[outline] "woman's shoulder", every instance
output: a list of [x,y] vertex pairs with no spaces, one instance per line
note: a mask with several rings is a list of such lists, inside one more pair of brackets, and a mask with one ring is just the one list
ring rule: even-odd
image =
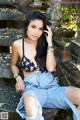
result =
[[19,40],[15,40],[12,45],[13,46],[17,47],[21,45],[22,43],[22,39],[17,39]]

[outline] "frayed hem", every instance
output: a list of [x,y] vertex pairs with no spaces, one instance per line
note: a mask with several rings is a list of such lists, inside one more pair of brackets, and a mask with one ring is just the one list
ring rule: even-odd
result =
[[[29,91],[27,93],[23,94],[24,95],[20,98],[20,102],[18,104],[16,111],[21,117],[25,119],[27,116],[26,117],[26,112],[23,113],[23,111],[25,111],[23,100],[26,95],[29,94],[33,94],[33,96],[37,97],[36,96],[33,92]],[[38,103],[38,99],[37,101],[39,110],[39,113],[42,117],[42,108],[39,102]],[[30,120],[36,120],[34,119],[30,118],[32,119]],[[45,119],[40,119],[43,120]],[[37,99],[38,98],[36,98],[36,99]],[[21,111],[21,109],[22,109],[22,110]]]
[[43,116],[40,114],[36,115],[35,117],[31,117],[27,116],[26,119],[27,120],[44,120]]

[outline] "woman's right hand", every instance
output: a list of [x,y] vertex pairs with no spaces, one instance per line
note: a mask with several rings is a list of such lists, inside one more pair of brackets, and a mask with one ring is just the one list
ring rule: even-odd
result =
[[24,82],[20,76],[19,75],[16,79],[16,83],[15,88],[16,88],[16,92],[20,92],[21,93],[24,91],[25,87],[25,86]]

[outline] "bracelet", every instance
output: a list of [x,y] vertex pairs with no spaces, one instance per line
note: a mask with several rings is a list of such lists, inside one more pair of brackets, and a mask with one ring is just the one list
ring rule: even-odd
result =
[[48,50],[50,48],[55,48],[52,46],[47,46]]
[[17,74],[14,74],[14,77],[15,79],[19,76],[21,75],[19,73],[15,73]]
[[47,46],[47,49],[53,52],[54,51],[54,47],[52,46]]

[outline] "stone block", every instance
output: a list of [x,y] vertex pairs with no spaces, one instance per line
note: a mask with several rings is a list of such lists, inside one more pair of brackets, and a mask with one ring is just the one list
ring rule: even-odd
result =
[[75,61],[71,61],[63,63],[62,62],[62,67],[64,70],[64,72],[67,77],[71,83],[71,84],[77,86],[75,85],[80,85],[80,71],[77,67],[77,65],[73,62]]
[[13,76],[10,69],[10,65],[9,68],[4,67],[0,67],[0,77],[3,78],[13,78]]
[[[54,36],[53,36],[55,40],[58,39],[59,39],[61,42],[63,38],[65,38],[64,41],[66,41],[66,42],[70,40],[67,38],[73,38],[75,35],[75,31],[71,29],[63,28],[58,28],[54,30],[53,31]],[[61,39],[60,40],[60,38],[61,38]]]
[[76,64],[72,61],[68,62],[62,63],[62,65],[67,71],[80,80],[80,73],[79,69],[78,69]]
[[9,28],[2,28],[4,29],[0,29],[0,46],[11,46],[13,42],[14,41],[19,39],[22,38],[22,29],[20,28],[21,29]]
[[7,53],[0,53],[0,77],[3,78],[13,78],[10,67],[11,54]]
[[64,62],[72,60],[71,53],[69,52],[62,51],[58,48],[56,48],[55,51],[57,55],[55,55],[59,57],[57,58],[61,60],[60,61]]
[[11,46],[12,44],[16,39],[15,38],[11,39],[7,38],[8,39],[2,38],[0,40],[0,45],[3,46]]
[[73,58],[74,60],[75,58],[76,63],[79,64],[80,64],[80,42],[79,42],[75,40],[71,42],[70,47]]
[[71,84],[66,75],[65,74],[64,70],[61,64],[59,62],[57,65],[56,72],[56,76],[57,76],[59,80],[59,84],[62,86],[66,85],[64,86],[70,86]]
[[57,55],[56,56],[63,62],[72,60],[72,58],[70,50],[70,43],[63,42],[61,41],[56,41],[58,40],[54,41],[55,49],[55,51]]
[[[20,0],[0,0],[0,5],[1,7],[4,6],[9,8],[11,7],[11,8],[15,8],[21,12],[27,14],[28,12],[26,8],[27,8],[27,5],[28,5],[33,2],[32,0],[27,0],[26,3],[24,3],[24,0],[23,1],[20,1]],[[28,4],[26,5],[26,4]],[[26,5],[26,6],[25,6]]]
[[0,12],[0,20],[10,20],[21,21],[25,21],[26,17],[23,13],[11,13],[7,12],[9,13]]

